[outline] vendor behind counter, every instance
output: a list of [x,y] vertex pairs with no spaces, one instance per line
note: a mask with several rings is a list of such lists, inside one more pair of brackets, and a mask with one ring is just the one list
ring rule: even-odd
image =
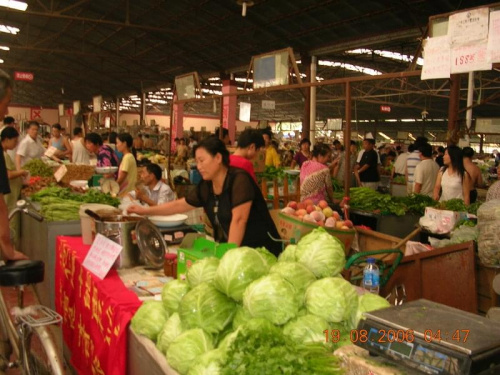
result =
[[268,210],[267,206],[258,186],[249,174],[241,169],[229,167],[229,153],[222,141],[215,137],[209,137],[201,142],[196,151],[196,158],[198,169],[203,179],[187,197],[153,207],[146,207],[133,206],[129,207],[128,212],[144,215],[169,215],[188,211],[198,207],[203,207],[214,229],[214,237],[219,242],[228,242],[237,244],[238,246],[265,247],[277,256],[281,251],[281,244],[272,240],[268,234],[275,238],[279,238],[278,232]]

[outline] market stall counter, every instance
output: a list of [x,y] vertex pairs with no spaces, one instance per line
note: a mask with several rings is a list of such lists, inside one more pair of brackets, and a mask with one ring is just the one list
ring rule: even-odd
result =
[[96,374],[121,375],[126,373],[127,364],[128,324],[141,303],[136,294],[126,288],[115,269],[111,269],[105,279],[100,280],[86,269],[82,264],[90,246],[83,244],[81,237],[70,237],[58,236],[56,246],[55,288],[56,294],[56,309],[63,317],[63,337],[65,344],[71,353],[71,363],[79,374]]

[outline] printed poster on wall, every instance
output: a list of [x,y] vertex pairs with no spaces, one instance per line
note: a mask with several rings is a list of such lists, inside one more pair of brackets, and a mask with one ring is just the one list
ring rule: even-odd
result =
[[485,6],[484,8],[474,9],[454,14],[449,17],[448,35],[449,35],[453,46],[461,45],[479,41],[486,41],[488,37],[488,30],[489,8]]
[[487,62],[487,41],[484,41],[480,43],[477,42],[466,45],[461,45],[452,47],[451,52],[451,74],[462,73],[485,70],[492,70],[492,64]]
[[239,116],[239,120],[245,122],[250,122],[251,112],[251,103],[241,102],[240,103],[240,109]]
[[439,37],[429,38],[425,41],[424,52],[424,64],[422,69],[421,78],[423,80],[427,79],[450,78],[450,45],[448,36],[441,36]]
[[500,10],[495,12],[491,12],[490,15],[489,32],[487,48],[487,62],[492,63],[496,62],[500,62]]

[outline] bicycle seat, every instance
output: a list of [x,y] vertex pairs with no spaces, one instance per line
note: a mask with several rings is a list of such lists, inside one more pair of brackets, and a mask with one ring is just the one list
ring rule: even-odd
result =
[[40,283],[44,280],[44,262],[37,260],[19,260],[15,261],[9,261],[4,265],[0,267],[0,286],[10,287],[13,286],[17,286]]

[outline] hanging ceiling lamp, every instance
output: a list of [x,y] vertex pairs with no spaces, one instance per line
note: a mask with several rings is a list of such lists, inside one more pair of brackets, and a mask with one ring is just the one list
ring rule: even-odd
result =
[[247,8],[253,6],[254,4],[254,2],[250,0],[237,0],[237,3],[242,6],[242,17],[244,17],[246,16]]

